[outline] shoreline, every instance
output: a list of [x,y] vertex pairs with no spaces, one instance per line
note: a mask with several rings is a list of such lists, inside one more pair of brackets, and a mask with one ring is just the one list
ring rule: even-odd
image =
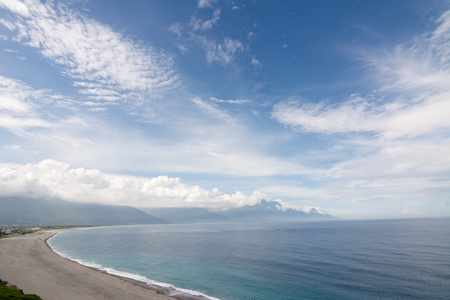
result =
[[[113,276],[150,290],[155,291],[160,294],[170,297],[173,299],[184,300],[220,300],[220,299],[208,296],[196,291],[189,290],[177,287],[167,283],[154,281],[146,277],[143,277],[137,274],[123,272],[113,269],[112,269],[99,265],[102,269],[89,265],[89,263],[84,263],[80,260],[69,257],[53,248],[47,241],[59,233],[74,230],[88,229],[92,228],[79,227],[81,228],[61,229],[45,239],[45,243],[50,250],[57,255],[71,262],[73,262],[98,272]],[[138,277],[142,277],[142,280],[134,278],[132,278],[137,276]],[[105,269],[113,270],[112,273]],[[128,275],[120,275],[124,273]],[[99,226],[98,228],[103,226]]]
[[170,296],[163,294],[164,290],[155,288],[144,282],[121,276],[111,274],[79,263],[63,257],[58,254],[48,245],[47,240],[60,232],[74,229],[45,230],[20,236],[16,236],[0,239],[0,275],[1,279],[17,286],[27,294],[35,294],[46,300],[57,300],[61,299],[72,300],[107,300],[138,299],[167,300],[206,299],[202,297],[195,298],[180,296]]

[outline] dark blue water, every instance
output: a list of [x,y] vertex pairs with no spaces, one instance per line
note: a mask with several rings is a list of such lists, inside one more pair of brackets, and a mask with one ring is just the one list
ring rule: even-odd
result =
[[211,297],[230,300],[247,299],[269,300],[308,299],[450,299],[450,218],[437,219],[422,219],[312,222],[272,224],[252,224],[155,225],[99,228],[72,231],[59,234],[50,240],[51,246],[66,255],[117,273],[145,281],[149,279],[161,283],[168,283],[176,287],[200,292]]

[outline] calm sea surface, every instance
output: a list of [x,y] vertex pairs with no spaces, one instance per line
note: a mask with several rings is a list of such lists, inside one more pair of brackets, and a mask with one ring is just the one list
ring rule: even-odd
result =
[[50,246],[64,256],[115,274],[126,276],[160,286],[173,286],[171,293],[201,293],[211,298],[230,300],[256,299],[260,300],[315,299],[450,299],[450,218],[430,219],[376,220],[364,221],[333,221],[267,224],[245,223],[234,224],[154,225],[96,228],[72,231],[58,234],[49,241]]

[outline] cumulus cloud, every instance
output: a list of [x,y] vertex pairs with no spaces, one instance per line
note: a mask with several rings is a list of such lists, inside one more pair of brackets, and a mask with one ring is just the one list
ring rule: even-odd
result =
[[[268,196],[256,191],[250,195],[246,195],[238,191],[233,194],[224,194],[216,188],[207,191],[198,186],[190,186],[182,183],[179,178],[172,178],[165,176],[160,176],[152,178],[141,178],[137,177],[106,174],[94,169],[72,168],[68,164],[48,159],[36,164],[17,165],[9,164],[0,164],[0,196],[19,196],[37,198],[57,198],[70,201],[83,202],[91,202],[142,207],[203,207],[216,210],[258,204],[262,199],[271,200]],[[305,206],[304,210],[313,209]],[[278,200],[282,206],[287,205]]]
[[[103,100],[110,101],[121,100],[116,96],[112,97],[108,94],[124,93],[130,91],[137,91],[158,97],[178,84],[178,79],[170,56],[160,52],[147,45],[135,42],[101,23],[86,17],[79,13],[72,10],[62,3],[47,2],[43,3],[37,0],[28,0],[24,2],[16,0],[0,2],[0,6],[10,11],[9,20],[2,19],[0,23],[10,30],[15,33],[14,40],[28,46],[38,49],[42,56],[61,67],[61,72],[73,79],[83,94],[90,95],[92,99],[99,101]],[[97,84],[97,89],[84,89],[83,84]]]

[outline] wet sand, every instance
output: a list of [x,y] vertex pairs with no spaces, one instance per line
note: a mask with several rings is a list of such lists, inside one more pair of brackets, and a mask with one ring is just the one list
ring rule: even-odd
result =
[[132,299],[171,300],[175,298],[164,295],[148,288],[144,284],[125,279],[92,269],[66,259],[53,252],[46,243],[46,239],[60,231],[45,231],[0,239],[0,279],[7,281],[21,289],[27,294],[35,294],[46,300],[91,300],[103,299],[107,300]]

